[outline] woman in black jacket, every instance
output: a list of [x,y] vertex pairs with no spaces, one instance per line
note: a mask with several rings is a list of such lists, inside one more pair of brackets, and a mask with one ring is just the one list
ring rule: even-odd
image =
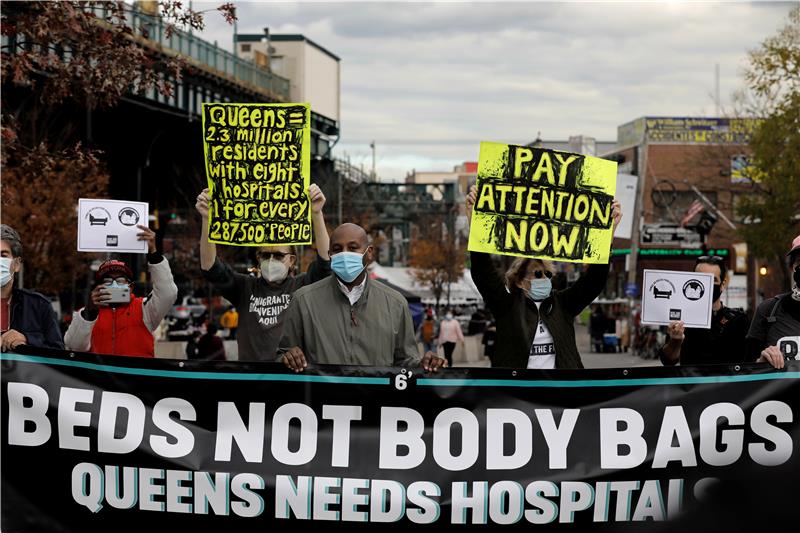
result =
[[[503,279],[495,267],[489,254],[471,251],[471,274],[475,284],[496,320],[497,335],[492,366],[517,368],[564,369],[584,368],[575,341],[574,318],[601,293],[605,286],[610,265],[591,264],[577,282],[567,289],[554,292],[551,282],[554,270],[550,262],[528,258],[516,258]],[[470,220],[477,192],[474,185],[467,196],[467,215]],[[615,229],[622,215],[619,204],[615,199],[612,205],[613,226]]]

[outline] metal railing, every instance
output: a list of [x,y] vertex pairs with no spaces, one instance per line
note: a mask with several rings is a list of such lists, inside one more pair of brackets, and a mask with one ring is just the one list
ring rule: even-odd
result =
[[[289,100],[289,80],[257,66],[250,61],[240,58],[216,45],[187,32],[176,29],[167,36],[166,25],[162,19],[144,13],[131,6],[126,12],[126,22],[136,35],[183,56],[194,60],[212,69],[241,81],[269,91],[285,100]],[[100,19],[104,19],[110,14],[102,5],[88,4],[88,8]]]

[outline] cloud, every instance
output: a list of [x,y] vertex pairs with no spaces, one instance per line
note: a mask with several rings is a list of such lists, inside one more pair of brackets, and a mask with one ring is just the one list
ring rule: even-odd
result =
[[[274,33],[302,33],[341,58],[341,140],[336,149],[372,161],[368,145],[374,138],[379,148],[378,174],[399,179],[415,165],[433,165],[423,170],[445,170],[462,161],[476,159],[479,140],[530,142],[540,132],[544,139],[564,139],[570,135],[583,134],[614,141],[617,126],[643,115],[713,115],[714,64],[720,64],[722,103],[742,84],[740,73],[748,51],[783,25],[792,3],[363,3],[238,3],[240,33],[261,33],[266,25]],[[232,41],[232,29],[210,12],[204,37],[224,44]],[[196,8],[207,9],[217,4],[194,2]]]

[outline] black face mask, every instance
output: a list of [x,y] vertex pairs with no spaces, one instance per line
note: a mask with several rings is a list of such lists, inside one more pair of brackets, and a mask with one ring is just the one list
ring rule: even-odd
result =
[[713,300],[711,301],[715,302],[719,300],[721,295],[721,285],[719,284],[714,284],[713,289]]
[[800,265],[799,265],[794,269],[793,278],[795,283],[797,287],[800,287]]

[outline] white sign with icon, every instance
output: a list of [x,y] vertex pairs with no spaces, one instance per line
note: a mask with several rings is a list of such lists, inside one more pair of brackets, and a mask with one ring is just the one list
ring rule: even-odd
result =
[[645,269],[642,291],[642,303],[641,324],[666,325],[673,321],[683,321],[686,328],[710,329],[713,300],[714,276],[708,273],[653,270]]
[[93,252],[148,253],[148,247],[147,241],[138,239],[136,235],[142,231],[137,225],[148,226],[149,214],[149,205],[143,202],[139,202],[99,199],[90,199],[80,198],[78,209],[78,229],[77,250],[83,252]]

